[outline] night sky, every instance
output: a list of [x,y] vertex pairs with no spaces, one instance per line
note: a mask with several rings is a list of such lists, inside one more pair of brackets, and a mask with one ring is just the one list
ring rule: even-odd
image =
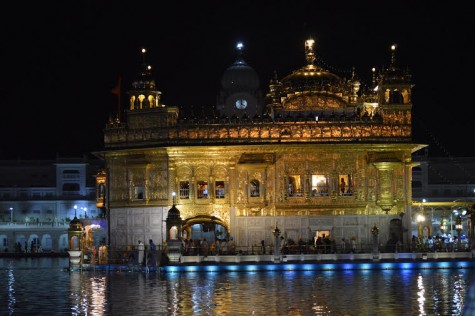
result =
[[431,156],[475,156],[472,135],[473,92],[475,9],[473,2],[466,1],[456,7],[425,2],[414,7],[414,1],[383,2],[303,1],[243,1],[55,1],[15,2],[0,21],[0,33],[2,40],[0,83],[2,105],[0,159],[54,159],[57,154],[63,158],[103,150],[103,130],[110,113],[117,111],[117,97],[111,93],[120,75],[123,79],[122,92],[128,90],[142,60],[140,48],[147,48],[146,60],[150,65],[164,104],[188,108],[214,107],[223,71],[236,59],[235,44],[241,40],[245,46],[244,58],[259,74],[263,93],[268,92],[268,83],[275,69],[280,78],[305,65],[304,42],[311,35],[316,41],[316,50],[323,67],[343,77],[350,77],[352,66],[365,85],[371,84],[371,67],[382,68],[390,63],[390,44],[397,43],[397,64],[410,70],[413,76],[414,142],[429,144]]

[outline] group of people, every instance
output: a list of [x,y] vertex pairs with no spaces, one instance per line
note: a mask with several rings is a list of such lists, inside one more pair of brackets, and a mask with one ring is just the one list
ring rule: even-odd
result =
[[31,241],[31,244],[29,248],[28,246],[28,244],[25,240],[24,242],[24,246],[19,242],[18,241],[15,245],[15,252],[18,253],[38,253],[43,251],[41,246],[39,242],[35,239]]
[[418,237],[413,235],[411,243],[412,250],[419,250],[423,249],[427,251],[440,251],[444,252],[453,251],[462,251],[469,248],[469,241],[463,233],[460,237],[456,236],[452,236],[449,232],[448,234],[445,233],[441,235],[431,236]]
[[199,255],[203,256],[214,255],[230,255],[236,253],[235,245],[234,241],[232,237],[230,237],[229,240],[225,238],[221,239],[216,238],[213,242],[209,243],[206,238],[196,239],[187,238],[182,240],[183,252],[184,255]]
[[[152,266],[157,266],[157,247],[153,240],[149,238],[149,244],[147,250],[144,243],[139,239],[136,247],[136,251],[130,252],[128,256],[129,262],[134,264]],[[162,264],[162,261],[159,263]]]
[[[221,239],[217,239],[211,243],[208,242],[206,238],[196,239],[187,238],[182,240],[183,255],[198,255],[202,256],[215,255],[231,255],[236,254],[236,249],[234,241],[232,237],[228,239],[225,238]],[[156,266],[157,262],[161,265],[166,265],[168,261],[168,257],[163,249],[161,252],[160,260],[158,260],[157,246],[150,238],[148,248],[140,239],[135,247],[134,251],[128,251],[127,258],[129,264],[134,264],[152,266]]]

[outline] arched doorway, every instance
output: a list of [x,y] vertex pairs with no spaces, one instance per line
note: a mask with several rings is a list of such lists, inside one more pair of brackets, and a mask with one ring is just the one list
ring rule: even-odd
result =
[[229,227],[225,222],[218,218],[214,216],[203,215],[199,215],[194,217],[189,218],[183,221],[182,226],[182,235],[183,239],[190,238],[194,240],[201,240],[202,238],[206,238],[206,240],[211,242],[220,239],[228,239],[229,235]]
[[62,234],[59,238],[59,243],[58,247],[60,252],[64,252],[68,251],[69,247],[68,242],[68,235],[66,234]]
[[42,250],[46,252],[50,252],[52,249],[52,239],[51,235],[47,234],[44,234],[42,237],[41,243],[40,243],[42,246]]

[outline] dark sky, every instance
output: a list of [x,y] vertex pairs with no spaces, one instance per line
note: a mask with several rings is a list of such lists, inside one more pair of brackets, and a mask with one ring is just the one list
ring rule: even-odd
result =
[[109,115],[117,109],[117,99],[111,92],[119,76],[123,76],[123,91],[127,90],[141,62],[140,47],[148,48],[147,61],[151,66],[164,104],[185,107],[214,106],[222,73],[236,59],[235,44],[243,40],[245,47],[244,59],[259,73],[262,91],[266,92],[272,74],[275,69],[280,78],[305,64],[304,41],[310,36],[316,39],[317,53],[325,63],[326,68],[340,75],[349,74],[353,65],[359,77],[369,85],[372,67],[387,66],[390,60],[390,44],[397,43],[397,64],[408,67],[413,76],[414,141],[429,144],[431,155],[475,156],[475,149],[471,140],[473,132],[472,101],[474,61],[473,46],[475,23],[475,5],[468,1],[437,4],[433,2],[399,1],[390,4],[385,1],[369,2],[347,1],[245,1],[43,1],[10,3],[14,8],[3,12],[0,28],[2,42],[0,80],[2,113],[0,123],[1,134],[0,159],[46,159],[79,155],[103,149],[103,130]]

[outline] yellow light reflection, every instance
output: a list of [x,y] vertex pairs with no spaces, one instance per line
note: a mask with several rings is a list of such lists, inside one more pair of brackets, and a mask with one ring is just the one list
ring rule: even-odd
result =
[[426,315],[425,310],[424,312],[425,294],[425,290],[424,286],[423,279],[422,275],[419,275],[417,279],[417,281],[418,293],[417,291],[418,298],[417,300],[419,304],[419,315]]

